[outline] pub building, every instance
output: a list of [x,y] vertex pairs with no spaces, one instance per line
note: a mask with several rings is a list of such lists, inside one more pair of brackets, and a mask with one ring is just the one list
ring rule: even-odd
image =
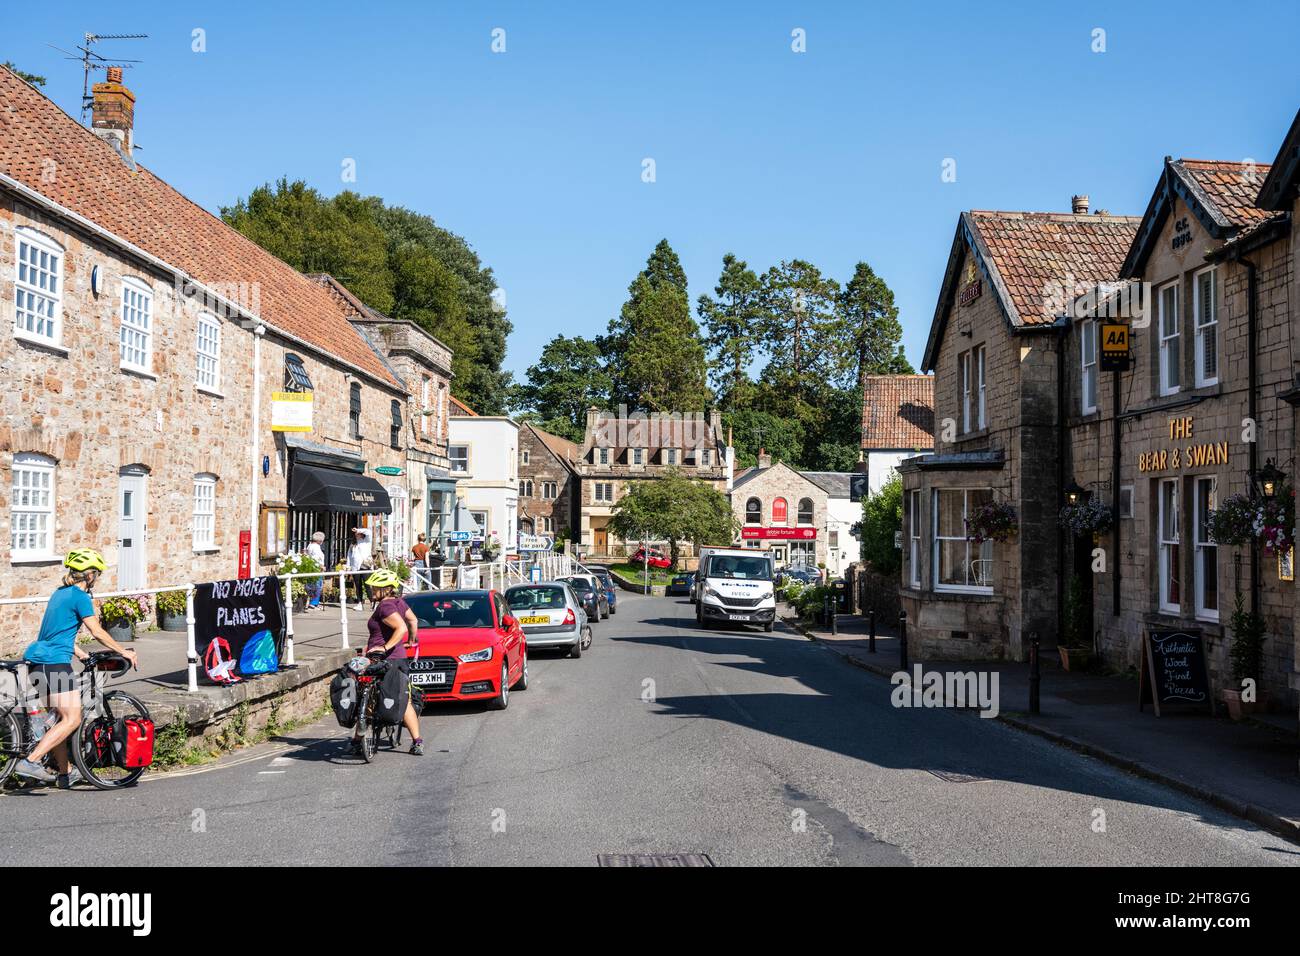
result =
[[[1086,213],[1086,197],[1076,197],[1072,215],[969,212],[962,215],[922,366],[936,374],[936,453],[904,462],[904,561],[901,589],[912,651],[923,657],[1025,659],[1032,637],[1049,651],[1066,631],[1066,605],[1078,603],[1073,628],[1110,669],[1140,668],[1144,634],[1169,629],[1201,635],[1213,694],[1231,686],[1229,622],[1237,593],[1265,619],[1262,688],[1276,704],[1291,708],[1297,700],[1293,555],[1216,544],[1208,533],[1208,516],[1227,495],[1288,495],[1294,478],[1294,405],[1300,402],[1294,341],[1297,128],[1294,123],[1276,169],[1252,163],[1165,159],[1146,213],[1140,219]],[[981,543],[968,539],[964,519],[987,502],[1010,505],[1016,517],[1015,533]],[[1090,502],[1107,512],[1101,533],[1065,531],[1058,517],[1063,506]]]

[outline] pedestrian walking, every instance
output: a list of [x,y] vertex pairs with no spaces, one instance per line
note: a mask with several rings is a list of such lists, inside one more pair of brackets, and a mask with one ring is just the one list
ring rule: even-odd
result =
[[[347,570],[351,572],[373,569],[373,551],[370,528],[353,528],[354,541],[347,554]],[[349,577],[349,588],[355,593],[358,610],[363,609],[364,588],[361,576],[352,573]]]
[[[306,549],[307,555],[313,559],[323,572],[325,566],[325,558],[322,543],[325,539],[325,534],[321,531],[315,531]],[[323,578],[317,578],[307,583],[308,601],[308,610],[318,609],[320,607],[323,589]]]

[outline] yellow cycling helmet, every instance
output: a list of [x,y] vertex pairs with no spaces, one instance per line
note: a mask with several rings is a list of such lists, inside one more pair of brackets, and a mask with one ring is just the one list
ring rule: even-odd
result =
[[78,548],[69,552],[63,562],[65,566],[75,571],[85,571],[93,569],[100,571],[107,571],[107,566],[101,554],[96,550],[89,548]]
[[366,587],[379,588],[390,587],[397,588],[401,586],[402,582],[398,575],[392,571],[387,569],[378,569],[365,580]]

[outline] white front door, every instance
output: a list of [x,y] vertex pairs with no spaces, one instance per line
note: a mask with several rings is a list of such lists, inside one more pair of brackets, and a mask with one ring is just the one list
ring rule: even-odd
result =
[[146,588],[147,547],[146,536],[147,514],[147,476],[141,473],[123,471],[119,480],[118,509],[119,533],[118,550],[117,587],[120,591]]

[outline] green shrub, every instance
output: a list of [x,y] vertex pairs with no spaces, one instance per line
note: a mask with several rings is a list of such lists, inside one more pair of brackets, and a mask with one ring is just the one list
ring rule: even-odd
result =
[[158,592],[155,601],[155,605],[159,613],[163,615],[184,615],[187,610],[186,592],[181,590]]

